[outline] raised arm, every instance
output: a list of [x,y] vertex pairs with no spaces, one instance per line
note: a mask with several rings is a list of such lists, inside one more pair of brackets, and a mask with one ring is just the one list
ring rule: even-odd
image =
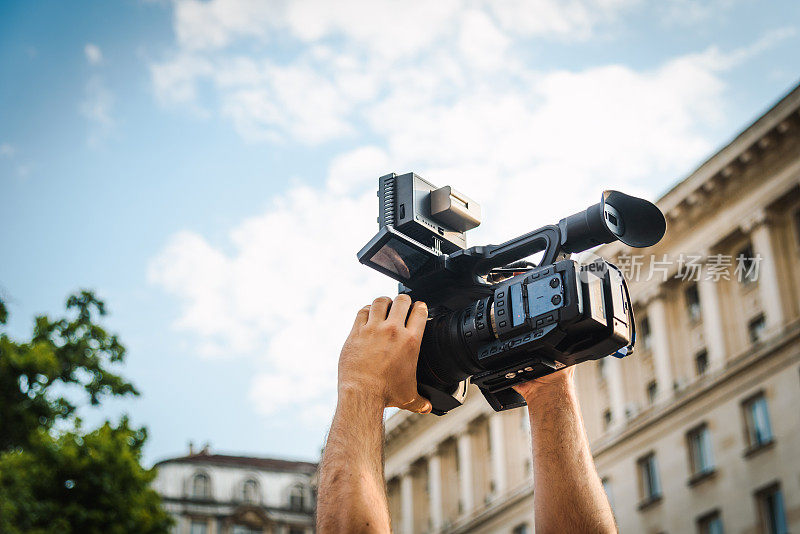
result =
[[612,533],[617,531],[612,511],[595,468],[584,427],[574,385],[574,366],[514,388],[527,400],[531,425],[534,481],[535,531],[539,534],[570,532],[593,533]]
[[323,454],[319,482],[317,510],[317,532],[390,532],[390,520],[383,471],[383,412],[385,407],[394,406],[421,413],[430,412],[431,404],[416,392],[416,366],[422,336],[427,318],[425,303],[417,302],[412,309],[409,296],[401,295],[393,301],[387,297],[381,297],[359,311],[352,329],[340,355],[338,375],[338,403]]

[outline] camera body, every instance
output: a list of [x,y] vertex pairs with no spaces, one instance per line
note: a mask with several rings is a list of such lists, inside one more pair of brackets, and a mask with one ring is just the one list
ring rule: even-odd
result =
[[[480,207],[473,200],[447,186],[438,188],[413,173],[381,176],[379,186],[379,231],[358,254],[359,261],[399,281],[399,291],[428,304],[429,316],[422,342],[417,369],[418,390],[431,401],[434,413],[440,416],[463,403],[470,381],[478,386],[492,407],[498,411],[525,405],[524,399],[511,388],[516,384],[537,378],[583,361],[614,355],[621,358],[632,352],[635,339],[633,313],[625,279],[617,268],[601,259],[582,266],[570,259],[568,254],[617,239],[636,247],[649,246],[659,241],[666,230],[666,221],[657,207],[645,200],[614,191],[604,191],[601,202],[558,222],[500,244],[466,248],[466,231],[480,225]],[[537,266],[518,260],[542,252],[542,258]]]

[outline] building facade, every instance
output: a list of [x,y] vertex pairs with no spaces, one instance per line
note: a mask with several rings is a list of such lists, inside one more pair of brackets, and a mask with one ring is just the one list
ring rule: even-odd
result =
[[[606,358],[577,366],[576,379],[584,420],[595,460],[622,533],[658,533],[743,534],[800,532],[800,85],[657,202],[669,221],[665,239],[650,249],[631,249],[618,242],[603,246],[596,252],[622,268],[628,278],[637,321],[637,349],[625,359]],[[533,502],[529,431],[525,409],[494,413],[475,389],[465,405],[443,418],[398,412],[386,422],[386,472],[393,525],[396,532],[503,532],[519,534],[533,531]]]
[[315,499],[311,482],[318,464],[276,459],[212,454],[205,448],[198,453],[190,450],[190,455],[165,460],[156,463],[157,477],[153,483],[154,489],[161,495],[165,509],[175,517],[174,534],[312,534],[314,530],[314,517]]

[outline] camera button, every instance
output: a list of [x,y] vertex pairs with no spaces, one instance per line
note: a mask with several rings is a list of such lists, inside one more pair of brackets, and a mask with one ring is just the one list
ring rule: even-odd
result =
[[507,323],[506,321],[500,321],[499,326],[501,327],[505,327]]

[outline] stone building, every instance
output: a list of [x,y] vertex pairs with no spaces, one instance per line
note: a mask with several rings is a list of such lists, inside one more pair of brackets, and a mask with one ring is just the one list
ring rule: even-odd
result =
[[[602,246],[597,253],[623,268],[628,276],[637,322],[638,344],[634,354],[624,359],[607,358],[579,365],[575,373],[583,414],[595,461],[622,533],[771,533],[800,532],[800,85],[657,201],[669,221],[666,237],[651,249],[630,249],[618,242]],[[386,473],[393,524],[396,532],[482,532],[522,534],[533,531],[533,496],[527,420],[523,409],[494,413],[476,389],[465,405],[442,418],[399,412],[386,421]]]
[[163,460],[157,463],[157,476],[152,486],[162,497],[165,509],[176,519],[173,534],[312,534],[314,530],[314,511],[315,505],[312,480],[318,464],[279,459],[211,454],[207,447],[197,453],[190,449],[190,455]]

